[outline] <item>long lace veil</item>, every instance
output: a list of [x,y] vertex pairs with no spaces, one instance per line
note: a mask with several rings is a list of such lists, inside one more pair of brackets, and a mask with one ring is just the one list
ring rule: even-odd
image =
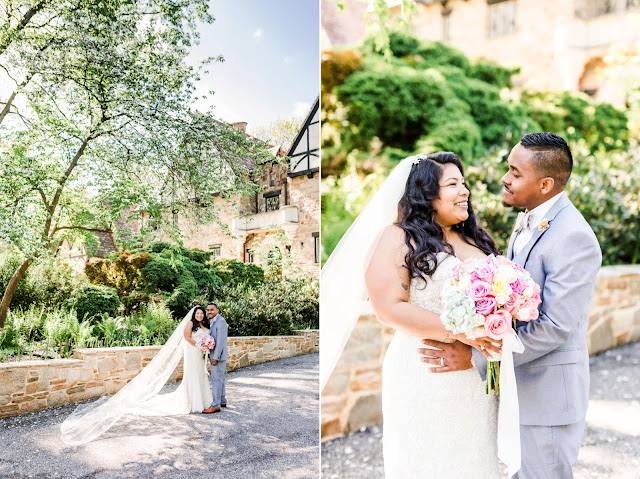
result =
[[194,307],[186,315],[157,354],[140,373],[114,395],[109,397],[103,397],[96,401],[78,406],[71,415],[67,417],[61,425],[61,435],[63,442],[69,445],[79,445],[91,441],[105,432],[117,422],[121,417],[134,409],[137,404],[148,399],[158,393],[167,381],[183,356],[184,336],[184,329],[193,314]]
[[322,390],[330,376],[345,346],[361,312],[363,303],[367,298],[364,280],[364,273],[384,229],[396,221],[398,205],[406,187],[406,183],[412,167],[420,157],[412,156],[401,161],[391,173],[342,238],[323,267],[321,274],[321,292],[320,325],[322,342],[320,360],[320,385]]

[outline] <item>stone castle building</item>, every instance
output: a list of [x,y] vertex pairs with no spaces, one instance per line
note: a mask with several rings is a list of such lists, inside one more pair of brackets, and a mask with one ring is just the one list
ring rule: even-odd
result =
[[[300,270],[312,277],[319,277],[320,247],[320,183],[319,179],[320,147],[319,98],[317,98],[287,153],[277,146],[271,149],[275,161],[262,166],[260,173],[251,179],[262,188],[254,195],[235,198],[230,201],[217,196],[214,200],[214,206],[223,227],[216,223],[205,223],[180,215],[177,211],[168,213],[183,235],[183,243],[185,247],[211,252],[214,258],[235,259],[244,262],[262,262],[254,250],[261,247],[269,248],[268,256],[290,258],[290,266],[285,261],[283,271],[284,276],[294,270]],[[78,271],[83,271],[89,256],[87,247],[64,243],[60,250],[60,256]],[[112,231],[97,229],[94,233],[98,241],[97,251],[91,257],[103,257],[116,249]],[[140,224],[135,220],[119,226],[134,232],[138,232],[145,219],[144,214]],[[234,127],[244,131],[247,123],[233,123]],[[169,240],[165,234],[159,234],[157,240]],[[252,159],[247,159],[245,163],[252,171]],[[289,161],[281,162],[283,157],[288,157]]]
[[[265,244],[278,256],[291,255],[295,267],[317,278],[319,274],[320,250],[320,187],[319,176],[320,154],[320,125],[319,98],[317,98],[288,151],[284,152],[277,146],[272,151],[275,157],[290,157],[287,163],[274,162],[269,165],[263,165],[259,176],[253,180],[263,188],[253,196],[240,198],[236,206],[221,198],[216,198],[215,203],[221,222],[230,229],[227,233],[217,224],[197,224],[176,215],[175,220],[185,236],[184,246],[212,252],[214,257],[239,260],[245,262],[261,262],[254,250]],[[271,241],[264,241],[271,235]]]
[[[616,85],[606,82],[601,72],[608,67],[608,55],[620,49],[640,55],[640,0],[416,0],[418,10],[411,20],[411,29],[418,38],[444,42],[458,48],[471,58],[485,58],[509,67],[520,67],[522,72],[513,79],[516,86],[524,86],[537,90],[560,90],[583,91],[597,98],[620,106],[624,104],[624,94]],[[340,14],[330,0],[322,0],[322,28],[323,50],[357,42],[363,38],[367,2],[355,0]]]

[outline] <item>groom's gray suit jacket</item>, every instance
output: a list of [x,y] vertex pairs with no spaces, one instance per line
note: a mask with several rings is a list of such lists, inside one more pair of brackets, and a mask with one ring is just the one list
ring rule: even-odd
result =
[[227,339],[228,327],[226,322],[222,316],[218,314],[211,323],[210,330],[210,335],[215,339],[215,345],[210,354],[210,359],[220,361],[225,361],[228,359],[227,346]]
[[[509,245],[508,258],[523,266],[541,287],[540,318],[527,323],[518,321],[518,335],[525,347],[523,354],[514,354],[515,371],[517,383],[521,425],[553,426],[570,424],[583,420],[586,414],[589,394],[589,367],[586,334],[589,321],[588,311],[591,303],[596,276],[601,264],[601,251],[596,237],[589,225],[565,194],[554,204],[545,217],[549,223],[548,229],[542,231],[536,226],[532,238],[514,259],[512,249],[517,233],[512,234]],[[474,348],[473,354],[475,364],[484,381],[486,374],[486,358]]]

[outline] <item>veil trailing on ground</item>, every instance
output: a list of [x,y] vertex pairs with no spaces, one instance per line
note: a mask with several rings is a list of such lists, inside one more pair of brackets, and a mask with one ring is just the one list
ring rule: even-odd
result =
[[361,312],[363,303],[367,298],[364,279],[364,274],[375,248],[384,229],[396,221],[399,202],[404,192],[412,166],[419,161],[420,155],[403,159],[396,167],[344,235],[323,267],[321,274],[321,292],[320,325],[322,342],[320,360],[320,386],[322,390],[336,365]]
[[69,445],[81,445],[96,438],[105,432],[111,427],[125,414],[135,411],[138,404],[150,398],[159,392],[166,383],[183,356],[184,338],[184,330],[193,313],[194,307],[186,315],[157,354],[138,375],[113,396],[100,398],[96,401],[78,406],[75,410],[61,425],[61,435],[63,442]]

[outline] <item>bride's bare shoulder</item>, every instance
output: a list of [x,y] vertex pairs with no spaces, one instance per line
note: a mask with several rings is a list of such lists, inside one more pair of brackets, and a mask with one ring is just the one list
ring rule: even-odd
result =
[[400,254],[404,257],[408,248],[406,245],[406,234],[402,228],[394,224],[385,227],[378,242],[375,255],[382,255],[386,256],[390,254],[394,256]]
[[388,226],[384,229],[380,239],[381,243],[383,241],[391,243],[405,243],[405,233],[403,229],[399,226],[394,224]]

